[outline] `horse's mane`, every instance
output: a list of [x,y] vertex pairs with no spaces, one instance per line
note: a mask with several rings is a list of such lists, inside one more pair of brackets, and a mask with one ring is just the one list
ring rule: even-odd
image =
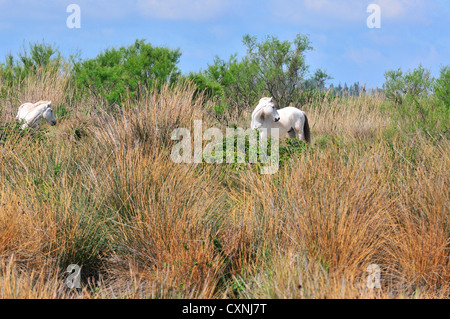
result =
[[51,101],[45,100],[41,100],[33,104],[34,107],[36,107],[42,104],[47,104],[51,103]]
[[261,98],[257,106],[255,107],[254,112],[259,112],[267,103],[269,101],[273,98],[270,97],[265,97]]
[[255,108],[252,114],[252,123],[255,123],[253,122],[258,121],[259,123],[260,114],[263,109],[263,108],[271,98],[272,97],[264,97],[262,98],[261,98],[258,104]]

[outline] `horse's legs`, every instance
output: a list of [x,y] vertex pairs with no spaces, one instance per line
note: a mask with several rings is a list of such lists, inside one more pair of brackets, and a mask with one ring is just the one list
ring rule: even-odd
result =
[[295,126],[295,134],[297,135],[293,137],[297,137],[301,140],[306,142],[306,139],[304,134],[303,127],[300,127],[300,123],[298,121]]
[[300,140],[305,141],[306,141],[306,140],[302,131],[298,132],[297,131],[297,136]]
[[297,134],[295,130],[293,129],[295,128],[290,127],[292,128],[288,131],[289,137],[289,138],[293,139],[297,137]]
[[303,133],[301,125],[301,121],[297,120],[295,123],[294,127],[292,129],[293,132],[292,137],[291,137],[291,133],[290,136],[291,138],[298,138],[301,140],[304,140]]

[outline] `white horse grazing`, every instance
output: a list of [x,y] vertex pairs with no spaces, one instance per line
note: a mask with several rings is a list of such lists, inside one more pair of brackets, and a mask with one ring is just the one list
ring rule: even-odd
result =
[[[267,129],[267,135],[271,135],[271,128],[278,128],[280,137],[288,133],[290,138],[298,138],[307,142],[310,143],[310,130],[307,116],[304,112],[294,107],[290,106],[277,110],[276,108],[276,104],[272,97],[265,97],[260,99],[259,103],[256,107],[252,114],[251,129],[263,128]],[[264,138],[266,133],[262,131],[262,135]]]
[[36,128],[39,124],[42,117],[53,126],[57,123],[53,113],[51,101],[42,101],[42,100],[35,103],[25,103],[20,106],[16,117],[19,121],[23,121],[25,123],[21,127],[23,130],[27,127],[31,127]]

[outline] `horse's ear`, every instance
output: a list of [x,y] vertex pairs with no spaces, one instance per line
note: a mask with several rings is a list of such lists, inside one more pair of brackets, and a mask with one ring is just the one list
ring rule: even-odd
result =
[[273,97],[270,97],[269,102],[272,102],[273,101]]

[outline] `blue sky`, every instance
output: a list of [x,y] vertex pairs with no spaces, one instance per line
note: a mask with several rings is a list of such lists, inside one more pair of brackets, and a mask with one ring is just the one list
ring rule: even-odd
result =
[[[314,50],[308,53],[306,61],[312,73],[317,68],[325,69],[334,79],[328,83],[367,83],[367,87],[381,87],[384,81],[384,72],[399,67],[406,70],[422,65],[431,70],[434,76],[438,75],[441,66],[450,64],[450,1],[446,0],[220,0],[50,0],[43,1],[23,0],[0,0],[0,61],[4,61],[4,56],[9,53],[15,54],[30,42],[43,41],[56,45],[65,56],[80,50],[83,58],[93,57],[106,48],[132,44],[135,39],[145,39],[153,45],[181,49],[182,55],[179,66],[183,73],[200,70],[213,62],[215,55],[227,59],[233,52],[242,57],[246,53],[242,41],[243,35],[248,34],[262,39],[267,35],[276,35],[282,40],[293,40],[298,33],[310,36]],[[81,28],[67,28],[66,21],[70,14],[66,11],[68,4],[78,4],[81,10]],[[381,28],[368,28],[366,21],[371,13],[367,11],[368,4],[378,4],[381,10]]]

